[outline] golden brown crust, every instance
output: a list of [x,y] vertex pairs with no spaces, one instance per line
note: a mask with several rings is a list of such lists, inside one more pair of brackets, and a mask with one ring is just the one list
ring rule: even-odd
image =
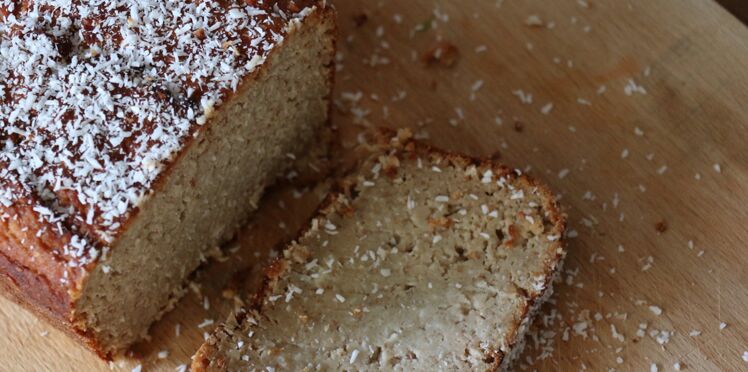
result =
[[[399,159],[423,157],[445,162],[456,167],[465,168],[471,165],[483,170],[491,169],[496,179],[504,177],[509,182],[518,182],[524,187],[536,190],[544,202],[543,209],[548,212],[547,216],[552,226],[552,231],[559,239],[549,246],[548,258],[542,271],[544,287],[542,292],[525,296],[527,300],[517,317],[518,321],[513,325],[506,342],[509,351],[522,341],[521,327],[532,320],[532,311],[543,297],[550,289],[555,272],[566,254],[564,238],[566,219],[549,188],[539,181],[487,158],[482,159],[445,151],[413,140],[409,130],[394,131],[389,129],[381,128],[373,133],[372,145],[367,147],[366,152],[379,156],[394,156]],[[226,362],[217,347],[219,338],[228,336],[242,328],[242,322],[246,317],[242,313],[235,316],[232,321],[221,325],[200,348],[193,358],[192,371],[225,370]],[[318,208],[317,216],[324,217],[336,211],[348,208],[349,201],[356,198],[352,192],[356,182],[354,177],[346,176],[338,181],[333,189]],[[270,262],[265,271],[265,278],[260,290],[254,296],[249,307],[250,311],[261,313],[263,300],[272,289],[273,284],[284,272],[288,267],[286,259],[279,257]],[[499,371],[507,356],[502,350],[491,350],[492,365],[489,370]],[[311,230],[311,226],[307,225],[298,235],[297,241]]]
[[212,370],[227,371],[228,362],[215,346],[219,339],[223,337],[229,337],[234,331],[240,327],[248,315],[247,311],[241,310],[235,314],[232,314],[226,323],[219,324],[206,341],[197,351],[193,357],[193,362],[189,369],[195,372],[214,371]]
[[23,202],[6,208],[0,207],[0,253],[7,257],[9,261],[22,267],[31,269],[35,274],[57,288],[57,297],[70,297],[73,290],[83,268],[71,269],[63,259],[56,255],[55,248],[63,245],[71,238],[66,233],[60,234],[55,227],[41,220],[38,215],[31,207],[32,203]]
[[220,325],[209,338],[209,340],[201,346],[193,357],[193,361],[191,365],[190,370],[194,372],[201,372],[208,371],[210,367],[214,370],[226,370],[225,362],[215,345],[210,343],[212,338],[215,338],[222,330]]
[[[54,226],[44,226],[28,202],[5,208],[0,207],[0,213],[6,214],[6,218],[0,218],[0,288],[7,297],[50,322],[104,357],[95,341],[75,326],[72,317],[72,301],[78,292],[80,279],[84,276],[82,267],[72,271],[65,261],[56,256],[50,247],[60,246],[69,236],[60,236]],[[38,237],[36,231],[44,231]]]
[[[40,310],[64,322],[67,320],[59,316],[70,312],[70,302],[67,296],[58,292],[59,286],[52,286],[47,279],[26,267],[14,261],[4,254],[0,252],[0,282],[3,287],[15,297],[28,297],[27,303],[33,303],[40,307]],[[25,290],[33,287],[34,291],[27,291]]]
[[[65,333],[99,355],[103,360],[111,357],[102,352],[102,348],[91,335],[80,330],[64,316],[71,311],[69,298],[65,295],[58,292],[61,287],[52,285],[46,279],[30,269],[10,260],[6,255],[0,253],[0,290],[8,298]],[[0,247],[4,243],[0,242]]]

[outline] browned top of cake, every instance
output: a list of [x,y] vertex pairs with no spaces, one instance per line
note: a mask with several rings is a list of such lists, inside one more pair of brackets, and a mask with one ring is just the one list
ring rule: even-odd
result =
[[[216,107],[234,91],[243,79],[261,65],[270,51],[283,40],[290,26],[324,0],[204,0],[182,1],[144,0],[0,0],[0,222],[9,230],[9,221],[26,219],[35,223],[37,230],[16,238],[17,243],[30,249],[52,250],[54,256],[74,266],[91,264],[100,253],[95,247],[107,246],[118,235],[122,226],[148,195],[153,184],[188,141],[198,133]],[[32,236],[41,237],[53,233],[49,247],[34,247]]]

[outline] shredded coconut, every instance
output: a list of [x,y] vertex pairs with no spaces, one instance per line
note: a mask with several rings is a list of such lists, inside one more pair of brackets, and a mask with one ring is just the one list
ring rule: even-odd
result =
[[99,258],[98,246],[112,242],[131,212],[147,198],[153,183],[191,137],[196,135],[226,97],[237,89],[242,79],[264,62],[266,56],[305,12],[291,14],[266,4],[228,3],[224,9],[220,2],[191,2],[43,0],[31,2],[28,9],[13,9],[13,2],[2,6],[12,11],[0,24],[0,205],[7,207],[17,203],[28,204],[40,218],[52,226],[62,221],[60,235],[71,235],[58,252],[73,266],[82,266]]

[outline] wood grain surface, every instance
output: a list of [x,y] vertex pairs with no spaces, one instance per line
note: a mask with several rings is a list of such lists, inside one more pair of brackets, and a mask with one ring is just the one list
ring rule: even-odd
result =
[[[534,326],[517,370],[648,370],[655,364],[661,372],[679,367],[694,371],[736,371],[748,369],[748,204],[748,29],[715,2],[704,0],[567,0],[365,1],[337,0],[341,35],[335,118],[345,148],[352,148],[360,131],[376,126],[411,127],[420,138],[439,146],[477,156],[493,156],[542,178],[557,192],[570,220],[569,254],[558,291]],[[322,193],[301,191],[298,187],[282,187],[265,199],[259,215],[220,259],[198,272],[190,293],[152,329],[152,340],[135,347],[131,357],[108,365],[4,298],[0,302],[0,371],[62,371],[129,370],[141,364],[143,369],[171,371],[187,364],[205,335],[251,292],[260,262],[310,214]]]

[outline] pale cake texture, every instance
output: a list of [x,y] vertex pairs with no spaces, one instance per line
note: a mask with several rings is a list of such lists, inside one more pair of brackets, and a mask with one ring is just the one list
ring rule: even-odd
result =
[[314,370],[327,371],[350,370],[506,370],[521,349],[523,336],[535,310],[551,292],[552,280],[565,253],[562,242],[564,222],[549,191],[531,179],[497,165],[426,149],[409,142],[365,163],[343,183],[343,191],[332,196],[327,207],[310,224],[307,231],[284,251],[283,257],[269,267],[266,291],[258,295],[256,307],[232,317],[211,336],[195,357],[192,370]]
[[288,168],[292,159],[324,144],[317,143],[327,125],[334,56],[334,13],[323,1],[20,1],[1,0],[0,5],[0,270],[4,292],[80,339],[105,357],[147,336],[148,327],[178,299],[187,278],[205,258],[206,253],[229,239],[255,208],[264,189]]

